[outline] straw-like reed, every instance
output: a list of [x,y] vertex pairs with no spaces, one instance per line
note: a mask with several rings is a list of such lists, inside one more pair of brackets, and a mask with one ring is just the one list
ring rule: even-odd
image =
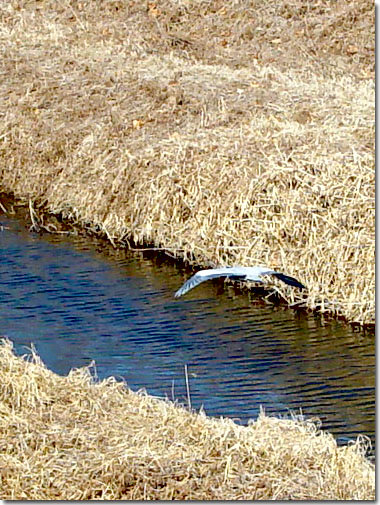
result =
[[[40,208],[104,233],[115,245],[122,240],[162,247],[179,257],[201,266],[234,264],[270,266],[297,278],[308,287],[308,297],[302,304],[363,324],[374,324],[375,311],[374,226],[374,4],[368,0],[309,1],[231,1],[165,0],[158,2],[132,1],[31,1],[26,3],[15,0],[0,5],[0,67],[3,77],[0,87],[0,189]],[[289,303],[301,301],[285,290]]]
[[338,448],[332,436],[321,431],[312,423],[266,417],[263,413],[252,425],[245,427],[226,419],[211,419],[201,414],[192,413],[167,401],[134,392],[112,378],[100,382],[92,380],[91,367],[72,371],[65,378],[47,370],[35,352],[23,358],[14,356],[11,342],[3,339],[0,345],[0,498],[7,500],[161,499],[232,500],[238,499],[359,500],[374,499],[375,474],[373,465],[364,458],[364,444],[358,440],[354,445]]

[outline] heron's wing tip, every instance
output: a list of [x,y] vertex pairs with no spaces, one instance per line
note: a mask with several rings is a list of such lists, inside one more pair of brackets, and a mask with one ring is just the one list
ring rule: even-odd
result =
[[186,282],[183,286],[174,293],[174,297],[177,298],[181,297],[184,294],[188,291],[186,284]]
[[273,275],[284,282],[284,283],[294,287],[296,287],[302,290],[308,288],[301,283],[296,279],[290,276],[277,272],[272,273],[272,275]]
[[177,298],[183,295],[205,280],[199,273],[196,273],[183,284],[183,285],[173,296]]

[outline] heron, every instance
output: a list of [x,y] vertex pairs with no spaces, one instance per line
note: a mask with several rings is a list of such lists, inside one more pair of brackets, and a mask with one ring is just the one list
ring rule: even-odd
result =
[[271,275],[279,279],[288,285],[301,289],[306,289],[306,287],[296,279],[292,277],[266,267],[262,267],[258,266],[252,267],[232,266],[234,267],[227,267],[211,269],[201,270],[196,273],[186,281],[180,289],[176,291],[174,297],[180,297],[201,283],[214,278],[224,277],[236,280],[257,282],[262,283],[263,281],[262,276],[267,275]]

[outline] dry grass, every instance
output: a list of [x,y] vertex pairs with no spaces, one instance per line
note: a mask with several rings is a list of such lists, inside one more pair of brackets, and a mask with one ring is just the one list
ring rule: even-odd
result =
[[332,436],[318,430],[314,424],[273,418],[262,415],[249,427],[240,426],[227,419],[211,419],[199,414],[191,413],[166,401],[133,392],[112,378],[95,383],[89,369],[72,370],[67,377],[59,376],[48,370],[34,353],[26,358],[15,357],[10,341],[3,339],[0,346],[0,498],[7,500],[161,499],[228,500],[242,499],[353,500],[374,500],[375,468],[363,457],[364,445],[358,441],[352,446],[338,448]]
[[114,243],[154,244],[199,266],[234,264],[250,265],[263,264],[297,277],[310,290],[304,302],[288,291],[283,293],[287,300],[342,316],[353,323],[372,324],[375,317],[374,208],[374,4],[368,0],[307,1],[248,0],[165,0],[153,2],[112,0],[12,1],[0,5],[0,70],[3,76],[0,86],[0,189],[81,225],[104,232]]

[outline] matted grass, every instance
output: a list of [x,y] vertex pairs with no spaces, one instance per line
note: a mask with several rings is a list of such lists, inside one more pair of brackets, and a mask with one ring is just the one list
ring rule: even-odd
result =
[[374,3],[368,0],[338,1],[215,0],[111,1],[20,1],[14,0],[0,5],[0,67],[3,78],[0,85],[0,189],[49,212],[105,233],[113,243],[152,244],[199,266],[232,265],[265,265],[295,277],[309,288],[305,301],[291,291],[279,288],[288,301],[346,317],[347,321],[373,325],[375,319],[374,214]]
[[167,401],[134,392],[112,378],[99,382],[92,379],[91,368],[73,370],[65,377],[57,375],[46,368],[35,353],[16,358],[10,341],[3,339],[0,344],[0,498],[6,500],[160,499],[225,500],[291,499],[296,500],[373,500],[375,496],[375,474],[373,465],[364,458],[365,445],[359,441],[349,447],[338,447],[332,436],[319,430],[314,424],[274,418],[262,414],[250,427],[240,426],[228,419],[212,419],[200,414],[192,413]]

